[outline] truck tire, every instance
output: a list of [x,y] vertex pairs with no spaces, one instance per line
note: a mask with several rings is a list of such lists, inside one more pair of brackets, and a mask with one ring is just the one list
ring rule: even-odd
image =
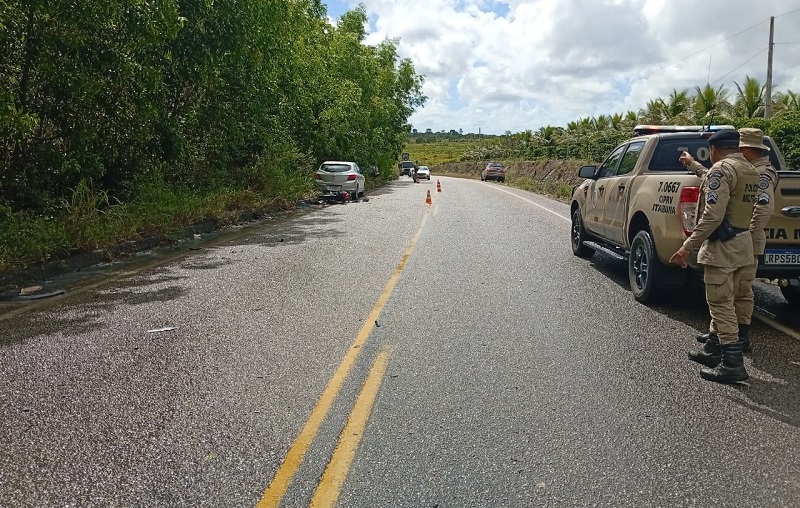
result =
[[594,256],[595,250],[585,245],[584,242],[588,239],[588,235],[583,227],[580,211],[580,208],[576,207],[572,215],[571,236],[571,244],[573,255],[583,258],[588,258]]
[[652,237],[648,228],[637,233],[632,242],[628,263],[629,280],[634,299],[641,303],[652,303],[658,299],[659,294],[657,290],[658,276],[660,272],[661,264],[658,258]]
[[790,305],[796,306],[800,306],[800,287],[794,286],[788,286],[786,287],[780,287],[781,292],[786,300]]

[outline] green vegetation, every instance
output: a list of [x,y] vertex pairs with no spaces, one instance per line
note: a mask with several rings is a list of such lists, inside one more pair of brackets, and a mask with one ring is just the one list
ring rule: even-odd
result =
[[765,87],[754,78],[747,77],[742,85],[736,84],[736,92],[732,93],[724,87],[696,87],[693,94],[688,90],[674,90],[667,99],[657,98],[650,101],[639,111],[583,118],[568,123],[566,127],[544,126],[534,132],[529,130],[513,134],[509,131],[500,136],[490,135],[463,134],[454,130],[437,132],[412,132],[408,137],[405,150],[415,159],[430,166],[457,161],[478,161],[565,160],[574,159],[596,163],[611,152],[615,146],[632,135],[632,128],[637,124],[688,125],[729,124],[735,127],[758,127],[775,139],[785,155],[788,169],[800,169],[800,100],[794,91],[776,92],[772,98],[773,117],[764,119]]
[[168,237],[196,220],[231,221],[244,209],[288,205],[310,193],[314,168],[324,159],[353,160],[380,173],[369,184],[394,176],[394,164],[410,129],[406,119],[426,100],[420,91],[422,82],[410,61],[399,58],[392,40],[373,46],[364,45],[366,17],[364,6],[344,14],[334,28],[320,0],[237,2],[203,2],[192,0],[156,0],[134,3],[121,0],[7,0],[0,3],[0,255],[0,273],[76,252],[152,235]]
[[764,86],[749,76],[734,92],[706,85],[652,100],[641,111],[580,119],[567,125],[498,136],[467,134],[458,131],[418,133],[408,125],[409,116],[426,102],[421,92],[422,80],[409,60],[399,59],[395,41],[365,46],[366,9],[362,5],[342,16],[335,27],[329,23],[322,0],[223,2],[188,0],[152,0],[145,2],[114,0],[6,0],[0,3],[0,273],[75,253],[153,236],[171,240],[193,223],[205,220],[227,225],[244,211],[288,207],[311,193],[314,168],[325,159],[353,160],[369,171],[369,187],[396,176],[396,160],[405,147],[412,159],[445,172],[449,163],[468,164],[462,174],[477,176],[482,162],[496,160],[513,165],[507,183],[557,196],[566,195],[575,167],[583,161],[598,161],[629,134],[636,123],[685,124],[725,123],[761,127],[781,144],[790,167],[800,168],[800,106],[795,92],[775,93],[773,118],[764,120]]

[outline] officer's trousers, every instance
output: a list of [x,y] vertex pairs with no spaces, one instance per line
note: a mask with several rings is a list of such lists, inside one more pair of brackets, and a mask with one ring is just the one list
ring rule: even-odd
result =
[[754,298],[753,283],[755,279],[758,263],[758,258],[754,257],[753,263],[743,268],[739,280],[739,284],[734,287],[735,294],[734,297],[734,305],[738,323],[747,325],[751,324],[752,316],[754,308]]
[[[752,264],[742,268],[740,274],[738,284],[734,285],[734,307],[737,323],[747,325],[751,324],[754,307],[754,298],[753,283],[755,279],[758,263],[758,257],[756,256]],[[716,324],[712,316],[709,330],[714,333],[719,333]],[[706,267],[705,272],[710,268],[718,268],[716,267]]]
[[742,283],[743,275],[751,265],[736,268],[711,266],[705,265],[704,270],[704,278],[706,297],[713,326],[716,330],[721,346],[738,342],[738,325],[736,308],[734,304],[735,291]]

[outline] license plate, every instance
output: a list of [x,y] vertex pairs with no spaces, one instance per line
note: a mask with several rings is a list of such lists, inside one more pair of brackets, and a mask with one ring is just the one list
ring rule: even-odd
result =
[[327,187],[328,192],[329,191],[339,191],[341,190],[341,186],[329,185]]
[[787,250],[769,249],[765,251],[764,264],[767,265],[800,265],[800,250]]

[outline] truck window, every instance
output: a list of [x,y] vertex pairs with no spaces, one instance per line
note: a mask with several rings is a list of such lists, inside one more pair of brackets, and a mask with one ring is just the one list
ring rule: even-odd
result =
[[663,138],[659,140],[652,158],[649,165],[648,169],[652,171],[670,171],[685,172],[686,168],[680,163],[679,158],[681,152],[685,150],[691,154],[695,160],[708,168],[711,166],[710,151],[708,143],[706,139],[701,137],[693,138],[684,137],[672,139],[668,138]]
[[631,172],[635,166],[645,144],[644,140],[630,143],[619,165],[617,173],[618,176],[627,174]]
[[626,145],[623,145],[614,150],[610,156],[603,162],[598,173],[601,178],[606,177],[614,176],[616,174],[617,168],[626,147]]

